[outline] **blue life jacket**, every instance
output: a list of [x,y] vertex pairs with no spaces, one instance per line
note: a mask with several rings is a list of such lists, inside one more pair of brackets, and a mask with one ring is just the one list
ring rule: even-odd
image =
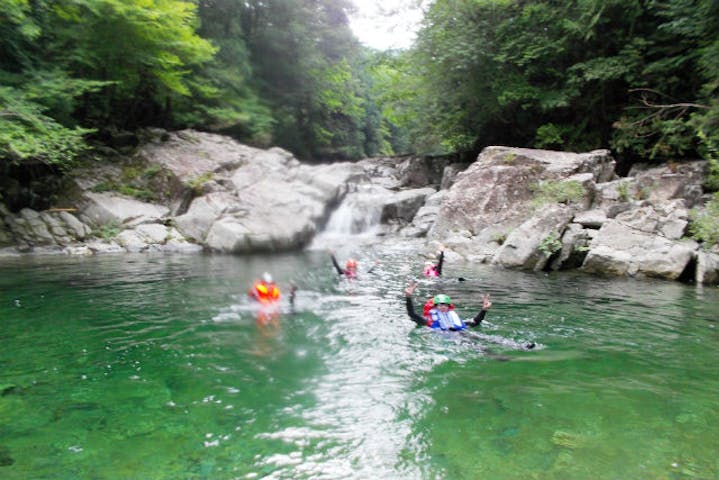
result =
[[428,326],[434,329],[449,330],[463,330],[467,328],[466,324],[462,320],[454,310],[449,310],[446,312],[441,312],[435,308],[429,309],[429,317]]

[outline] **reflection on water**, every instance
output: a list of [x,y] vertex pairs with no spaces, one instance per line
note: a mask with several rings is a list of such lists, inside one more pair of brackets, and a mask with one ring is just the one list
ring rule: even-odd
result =
[[[422,280],[415,296],[418,301],[440,290],[452,296],[462,317],[472,317],[481,306],[482,293],[491,293],[494,305],[481,329],[470,334],[445,334],[417,328],[406,316],[401,293],[408,278],[418,275],[423,263],[396,246],[391,249],[351,252],[367,265],[380,258],[376,271],[351,283],[337,278],[326,253],[242,257],[129,255],[86,258],[38,258],[2,259],[0,278],[0,479],[149,478],[153,479],[478,478],[524,479],[719,478],[717,422],[719,296],[717,289],[651,281],[639,282],[565,274],[532,274],[447,264],[443,280]],[[271,271],[285,294],[292,282],[300,288],[293,308],[284,298],[277,311],[260,310],[247,300],[247,287],[262,271]],[[532,340],[539,346],[527,352],[518,347]]]

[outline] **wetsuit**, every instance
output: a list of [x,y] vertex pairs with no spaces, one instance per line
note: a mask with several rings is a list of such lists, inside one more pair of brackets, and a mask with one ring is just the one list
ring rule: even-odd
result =
[[437,273],[438,276],[441,276],[442,272],[442,268],[444,259],[444,251],[441,251],[439,257],[438,262],[435,269]]
[[[411,319],[419,326],[430,326],[428,319],[416,313],[414,309],[412,298],[407,296],[405,297],[406,301],[406,306],[407,312]],[[482,321],[485,317],[487,312],[486,310],[482,310],[470,321],[463,321],[469,327],[475,327],[479,326]]]

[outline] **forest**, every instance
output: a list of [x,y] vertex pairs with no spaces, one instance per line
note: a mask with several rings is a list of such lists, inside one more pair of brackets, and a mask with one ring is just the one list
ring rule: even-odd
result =
[[0,0],[0,173],[6,176],[38,164],[62,173],[84,158],[113,131],[136,131],[144,127],[191,128],[229,135],[247,144],[260,147],[281,146],[305,161],[321,162],[407,154],[437,155],[454,154],[470,160],[485,146],[495,144],[574,151],[610,148],[623,172],[636,162],[664,162],[692,158],[709,159],[716,179],[719,173],[719,3],[714,0],[437,0],[429,6],[413,47],[403,51],[375,51],[361,45],[348,26],[348,14],[354,7],[350,0]]

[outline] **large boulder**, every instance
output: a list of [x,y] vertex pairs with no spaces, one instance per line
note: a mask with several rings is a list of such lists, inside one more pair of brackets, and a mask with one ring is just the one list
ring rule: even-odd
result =
[[629,172],[629,178],[634,182],[633,194],[641,199],[645,199],[655,204],[659,204],[665,201],[679,198],[684,199],[686,206],[690,208],[700,203],[703,195],[702,184],[708,169],[708,161],[693,161],[689,162],[677,163],[674,162],[659,166],[650,166],[643,164],[635,164]]
[[264,150],[246,146],[220,135],[191,131],[172,133],[167,139],[144,146],[140,154],[147,162],[160,164],[194,189],[196,196],[175,219],[178,230],[185,236],[213,250],[227,252],[275,251],[300,248],[308,242],[327,218],[331,209],[346,192],[348,183],[365,177],[363,166],[350,163],[311,166],[301,164],[291,153],[279,148]]
[[561,248],[560,239],[567,225],[574,215],[571,208],[565,205],[551,205],[546,207],[538,214],[531,217],[512,232],[503,243],[494,256],[493,262],[504,267],[538,271],[544,269],[550,257]]
[[719,247],[715,247],[713,251],[707,251],[700,249],[697,254],[697,265],[695,275],[695,281],[698,283],[715,284],[719,284]]
[[627,276],[646,276],[670,279],[677,279],[682,275],[693,260],[698,244],[692,240],[674,240],[657,233],[657,226],[651,227],[652,221],[650,213],[638,220],[627,217],[623,220],[619,218],[607,221],[590,244],[590,248],[581,270],[588,272]]
[[159,138],[142,146],[137,155],[149,164],[155,164],[163,166],[184,182],[191,182],[210,173],[233,170],[246,163],[265,151],[241,144],[226,136],[189,130],[183,130]]
[[40,247],[49,247],[54,251],[61,251],[61,248],[52,248],[66,246],[83,241],[92,234],[90,227],[83,223],[72,213],[65,211],[44,211],[40,212],[27,208],[23,208],[16,214],[11,213],[5,209],[0,208],[0,246],[11,244],[23,251],[32,251]]
[[207,234],[215,221],[237,201],[236,196],[229,192],[220,192],[214,192],[197,198],[192,201],[187,211],[182,215],[175,217],[175,223],[180,231],[187,237],[199,243],[204,243]]
[[134,198],[119,195],[109,192],[96,193],[92,192],[86,192],[82,209],[81,217],[88,225],[99,226],[110,224],[133,226],[145,223],[155,222],[167,216],[170,212],[169,208],[164,206],[141,201]]
[[[543,207],[558,204],[551,199],[543,205],[540,192],[542,185],[558,185],[570,181],[573,187],[579,185],[583,193],[571,203],[571,212],[590,206],[596,182],[605,182],[613,178],[614,161],[605,149],[582,154],[504,147],[487,147],[469,168],[457,174],[454,183],[443,198],[436,221],[427,234],[430,241],[441,241],[449,248],[475,261],[498,263],[502,265],[533,269],[537,268],[543,255],[539,252],[537,239],[524,236],[524,229],[545,224]],[[566,213],[555,227],[564,227]],[[555,229],[556,238],[561,238],[563,231]],[[523,229],[513,235],[513,231],[524,224]],[[507,239],[511,242],[504,246]]]
[[590,173],[595,182],[606,181],[613,176],[614,161],[605,149],[582,154],[503,147],[487,147],[468,169],[458,174],[441,206],[438,219],[430,233],[431,238],[440,237],[454,231],[467,230],[476,236],[486,229],[497,230],[499,225],[507,233],[524,222],[536,208],[532,201],[537,198],[537,185],[542,181],[563,181],[576,174]]

